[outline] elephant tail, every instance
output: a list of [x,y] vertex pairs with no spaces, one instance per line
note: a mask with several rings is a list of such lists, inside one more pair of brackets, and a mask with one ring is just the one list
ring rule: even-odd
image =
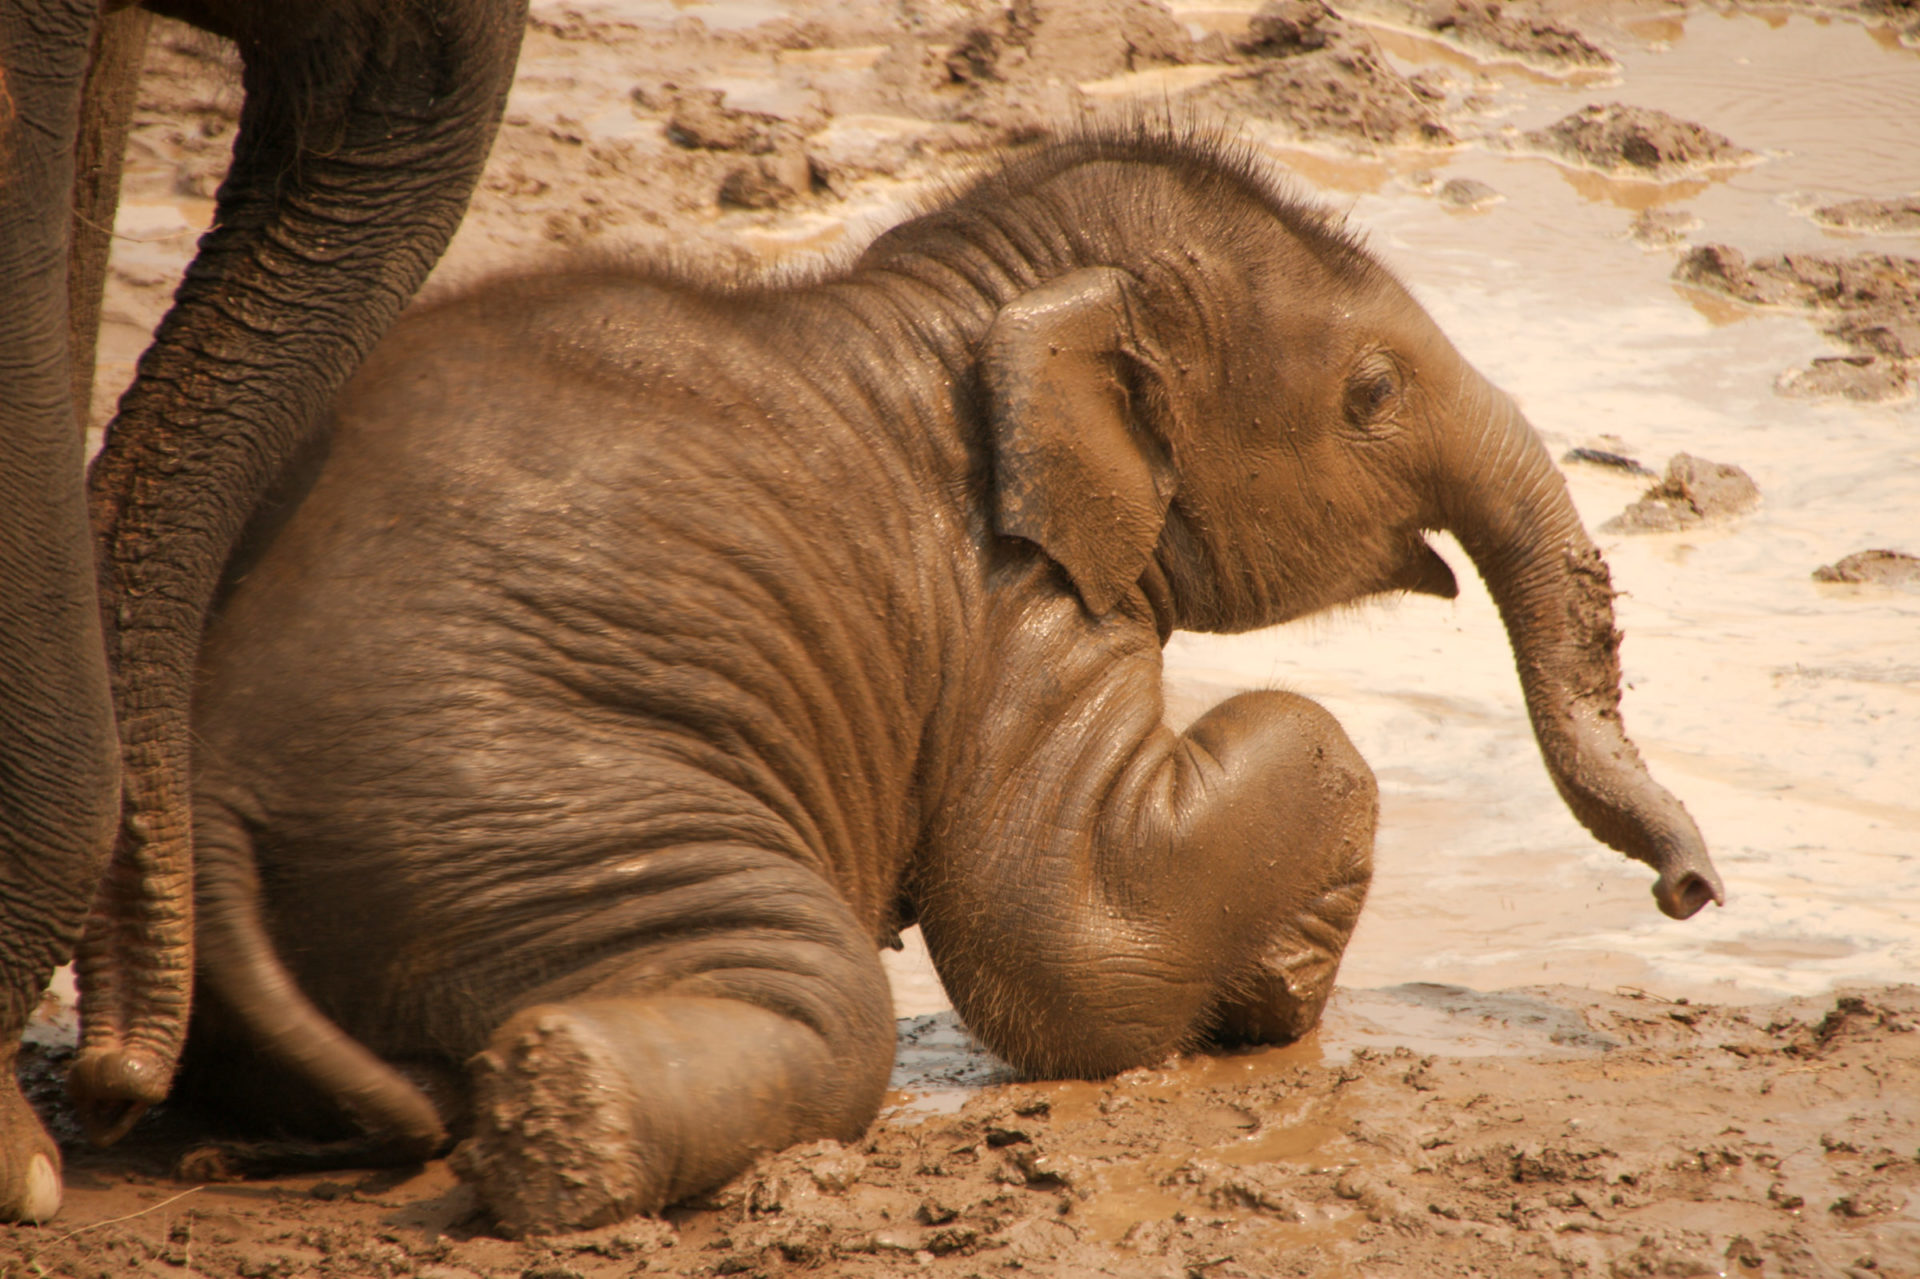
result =
[[255,1045],[267,1056],[336,1102],[389,1157],[419,1161],[443,1152],[449,1144],[448,1132],[433,1102],[417,1085],[345,1032],[307,997],[280,959],[265,928],[252,842],[242,822],[221,803],[198,795],[195,815],[198,981],[236,1016]]

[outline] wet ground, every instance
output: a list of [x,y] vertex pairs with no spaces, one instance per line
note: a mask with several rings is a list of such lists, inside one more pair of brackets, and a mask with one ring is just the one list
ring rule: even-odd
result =
[[[1910,7],[1404,4],[1373,0],[1336,14],[1300,0],[886,5],[613,0],[539,6],[503,134],[471,215],[433,288],[573,246],[773,265],[850,252],[940,183],[1045,125],[1136,112],[1221,125],[1259,145],[1309,190],[1348,212],[1472,360],[1516,396],[1559,457],[1591,529],[1640,502],[1678,454],[1741,469],[1760,498],[1663,531],[1599,533],[1619,590],[1629,731],[1704,829],[1731,891],[1728,907],[1676,924],[1653,910],[1647,873],[1594,843],[1567,815],[1538,761],[1497,618],[1457,547],[1459,602],[1412,598],[1253,636],[1176,635],[1167,652],[1172,716],[1183,720],[1240,688],[1284,685],[1336,712],[1381,778],[1384,804],[1374,889],[1323,1032],[1298,1047],[1082,1085],[1015,1084],[967,1046],[915,941],[891,968],[903,1024],[897,1102],[862,1147],[782,1156],[708,1207],[547,1247],[495,1241],[447,1174],[333,1174],[197,1189],[171,1175],[192,1128],[178,1116],[131,1153],[79,1155],[63,1220],[0,1240],[46,1273],[526,1275],[1037,1270],[1049,1274],[1920,1274],[1920,1046],[1913,989],[1881,989],[1920,973],[1920,589],[1897,553],[1920,554],[1920,446],[1910,200],[1920,189],[1920,22]],[[219,46],[168,34],[158,42],[130,156],[95,414],[104,417],[206,221],[239,94]],[[1739,271],[1681,271],[1702,253]]]

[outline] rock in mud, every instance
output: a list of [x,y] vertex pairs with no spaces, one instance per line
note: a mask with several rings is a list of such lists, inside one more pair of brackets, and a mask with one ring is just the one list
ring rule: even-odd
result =
[[1586,464],[1623,472],[1635,476],[1653,477],[1657,474],[1637,459],[1615,451],[1589,447],[1575,447],[1561,457],[1562,464]]
[[1590,105],[1544,129],[1523,135],[1525,145],[1565,161],[1613,175],[1666,181],[1710,168],[1749,163],[1758,156],[1705,126],[1686,122],[1654,109],[1613,103]]
[[1898,234],[1920,234],[1920,193],[1885,199],[1860,199],[1822,206],[1816,209],[1812,215],[1815,221],[1835,229]]
[[1449,179],[1438,189],[1437,198],[1442,205],[1452,209],[1464,211],[1482,211],[1504,200],[1504,196],[1488,184],[1471,179]]
[[1653,249],[1671,248],[1685,243],[1687,235],[1702,225],[1701,220],[1685,209],[1649,209],[1641,211],[1628,230],[1629,237],[1644,248]]
[[1649,488],[1639,500],[1600,526],[1603,532],[1625,533],[1678,531],[1711,520],[1728,518],[1756,507],[1760,494],[1752,479],[1739,466],[1713,462],[1682,453],[1671,458],[1664,479]]
[[1365,37],[1349,36],[1329,43],[1325,48],[1260,64],[1193,90],[1182,100],[1229,118],[1253,118],[1281,123],[1301,140],[1333,140],[1368,153],[1392,146],[1449,146],[1458,141],[1439,116],[1443,95],[1400,74]]
[[1418,30],[1479,60],[1517,62],[1554,76],[1617,69],[1615,58],[1579,31],[1550,19],[1534,5],[1493,0],[1439,0],[1431,5],[1401,0],[1361,0],[1348,11]]
[[1814,580],[1829,583],[1869,583],[1920,590],[1920,556],[1887,549],[1873,549],[1850,554],[1832,564],[1816,568],[1811,575]]

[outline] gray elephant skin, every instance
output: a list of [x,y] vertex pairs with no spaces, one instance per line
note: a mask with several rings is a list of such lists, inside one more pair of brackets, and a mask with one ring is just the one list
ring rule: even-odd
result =
[[149,15],[115,0],[0,0],[0,1220],[48,1218],[61,1202],[60,1154],[17,1089],[13,1072],[21,1033],[53,970],[78,948],[84,1033],[71,1084],[94,1139],[111,1141],[167,1091],[186,1029],[192,972],[189,695],[208,608],[242,527],[350,374],[415,291],[455,230],[497,128],[525,22],[525,0],[352,0],[292,5],[176,0],[151,7],[234,41],[242,57],[245,97],[230,173],[218,193],[216,218],[111,425],[88,487],[83,488],[83,444],[107,247]]
[[[915,917],[958,1013],[985,1045],[1032,1076],[1104,1076],[1207,1041],[1285,1041],[1317,1021],[1368,886],[1377,805],[1374,778],[1332,717],[1307,699],[1272,690],[1231,697],[1179,734],[1163,724],[1161,645],[1174,627],[1232,632],[1282,622],[1381,591],[1455,591],[1423,530],[1455,532],[1500,604],[1544,758],[1569,806],[1600,839],[1656,868],[1658,905],[1681,918],[1722,894],[1696,827],[1622,734],[1609,576],[1533,431],[1345,229],[1276,189],[1255,161],[1227,147],[1144,131],[1054,142],[880,237],[849,266],[799,283],[712,282],[629,265],[571,264],[494,281],[404,317],[341,396],[325,450],[292,473],[245,543],[206,638],[194,723],[204,1058],[229,1098],[308,1085],[399,1151],[426,1152],[464,1128],[455,1162],[508,1234],[591,1226],[707,1191],[771,1148],[862,1133],[880,1103],[895,1039],[878,947]],[[414,1080],[455,1080],[433,1103]]]

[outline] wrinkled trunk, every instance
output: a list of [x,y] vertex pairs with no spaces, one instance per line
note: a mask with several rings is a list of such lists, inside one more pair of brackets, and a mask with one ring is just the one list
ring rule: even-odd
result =
[[1623,727],[1620,712],[1620,671],[1609,570],[1579,521],[1563,480],[1533,430],[1504,395],[1481,382],[1465,396],[1482,407],[1458,423],[1440,458],[1446,520],[1486,580],[1510,637],[1537,741],[1555,785],[1573,813],[1596,838],[1659,872],[1653,893],[1663,913],[1686,919],[1710,901],[1724,902],[1724,893],[1697,827],[1678,799],[1653,780]]
[[70,1083],[96,1142],[112,1141],[166,1091],[184,1038],[193,964],[189,722],[191,685],[203,623],[225,565],[258,500],[307,441],[321,412],[427,275],[457,227],[498,125],[525,21],[524,4],[442,0],[397,6],[264,8],[211,1],[183,7],[192,20],[236,39],[244,58],[246,95],[232,168],[219,193],[217,215],[114,420],[90,481],[104,627],[120,724],[126,791],[122,829],[79,953],[84,1041]]

